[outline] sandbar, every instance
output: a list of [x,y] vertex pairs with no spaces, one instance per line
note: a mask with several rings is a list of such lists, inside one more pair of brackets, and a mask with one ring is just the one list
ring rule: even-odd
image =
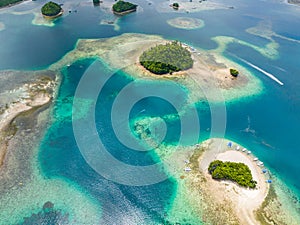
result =
[[167,23],[171,26],[176,28],[189,30],[198,29],[202,28],[205,25],[203,20],[196,18],[182,17],[178,17],[176,18],[175,18],[167,20]]

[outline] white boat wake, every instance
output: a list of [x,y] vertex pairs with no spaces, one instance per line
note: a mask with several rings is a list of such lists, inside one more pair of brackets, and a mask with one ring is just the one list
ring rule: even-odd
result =
[[[235,55],[233,55],[237,58],[253,68],[259,71],[273,80],[282,86],[285,84],[282,82],[276,77],[272,74],[255,65],[249,62],[248,61],[241,58]],[[234,54],[229,53],[232,55]]]

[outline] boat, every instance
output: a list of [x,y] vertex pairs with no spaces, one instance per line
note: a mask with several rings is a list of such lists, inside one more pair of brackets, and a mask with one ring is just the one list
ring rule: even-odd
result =
[[185,172],[190,172],[191,170],[191,168],[189,167],[187,167],[185,168],[184,169]]
[[253,161],[258,161],[258,158],[254,158]]
[[191,162],[189,160],[185,160],[183,161],[187,164]]
[[263,164],[264,163],[260,161],[256,164],[259,166],[262,166]]

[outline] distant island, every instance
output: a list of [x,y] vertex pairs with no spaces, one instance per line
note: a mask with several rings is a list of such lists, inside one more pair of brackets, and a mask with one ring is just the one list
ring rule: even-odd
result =
[[190,69],[193,65],[193,61],[191,57],[191,53],[184,47],[183,47],[181,43],[177,41],[173,41],[173,42],[165,44],[158,45],[147,50],[143,52],[139,59],[142,66],[151,72],[159,75],[176,72],[183,70]]
[[60,5],[54,2],[51,1],[47,3],[41,8],[41,11],[44,17],[47,18],[55,18],[61,16],[63,14],[63,10]]
[[219,160],[214,160],[216,161],[211,162],[208,169],[209,173],[211,174],[213,179],[222,180],[230,180],[235,182],[239,185],[243,187],[255,188],[257,182],[253,180],[252,176],[251,171],[248,166],[243,163],[228,162],[224,162]]
[[15,4],[16,4],[23,1],[24,0],[1,0],[0,3],[0,9],[2,7],[9,6]]
[[300,5],[300,0],[288,0],[288,3],[293,4]]
[[179,4],[177,3],[173,3],[172,6],[174,9],[178,10],[179,8]]
[[112,8],[113,12],[117,15],[123,15],[136,11],[138,5],[132,4],[134,3],[127,2],[120,0],[112,6]]

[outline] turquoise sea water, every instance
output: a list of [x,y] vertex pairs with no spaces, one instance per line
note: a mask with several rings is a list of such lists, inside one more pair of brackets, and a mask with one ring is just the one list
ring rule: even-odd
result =
[[[15,15],[8,13],[0,13],[0,21],[6,25],[0,33],[0,69],[10,69],[25,70],[45,68],[60,59],[73,48],[78,39],[87,38],[105,38],[127,33],[157,34],[169,39],[178,39],[204,49],[213,49],[218,46],[211,38],[217,36],[230,36],[261,47],[269,43],[267,39],[249,34],[245,30],[263,21],[272,25],[271,30],[280,36],[272,36],[273,40],[279,44],[278,57],[274,59],[266,58],[251,48],[235,43],[229,44],[224,56],[246,67],[264,83],[264,94],[226,103],[227,116],[225,137],[240,143],[249,149],[264,162],[267,167],[286,184],[298,201],[300,197],[300,180],[298,174],[300,170],[299,158],[300,100],[299,94],[300,80],[299,60],[300,52],[299,7],[275,2],[254,1],[226,2],[226,4],[235,6],[235,10],[216,10],[193,13],[167,12],[169,13],[158,12],[155,4],[149,5],[144,1],[136,1],[144,10],[122,17],[118,22],[120,30],[114,30],[114,26],[100,25],[100,20],[114,17],[89,3],[73,5],[79,12],[68,14],[57,20],[54,27],[32,25],[33,14]],[[82,59],[67,67],[62,69],[62,81],[57,98],[54,102],[51,124],[40,144],[38,159],[43,173],[47,179],[61,178],[74,185],[79,186],[101,206],[102,212],[101,221],[95,221],[100,224],[153,224],[166,223],[169,208],[176,194],[176,182],[171,178],[156,184],[138,187],[119,184],[108,180],[94,171],[85,161],[80,153],[75,140],[72,125],[72,101],[78,82],[89,66],[93,63],[95,59]],[[110,121],[110,112],[113,101],[123,87],[133,81],[131,77],[119,70],[112,77],[100,94],[96,106],[96,125],[99,135],[105,144],[110,146],[111,154],[120,160],[133,165],[149,165],[157,161],[151,152],[136,152],[122,145],[115,136]],[[143,116],[162,116],[177,113],[173,106],[160,99],[156,98],[146,98],[137,103],[130,113],[131,119]],[[165,21],[178,16],[195,17],[205,21],[205,28],[189,31],[170,27]],[[211,117],[207,102],[197,104],[201,129],[199,140],[208,138]],[[180,135],[180,125],[176,119],[169,123],[165,144],[176,144]],[[65,224],[66,218],[58,213],[41,213],[41,215],[31,217],[31,222],[43,220],[50,225],[55,220]],[[278,77],[285,85],[280,86],[272,80],[238,59],[244,59]],[[22,11],[41,5],[38,1],[16,6],[16,11]],[[105,63],[101,62],[100,72],[106,74],[112,72]],[[182,218],[185,220],[175,222],[196,224],[193,218]],[[155,88],[155,82],[148,83]],[[24,221],[30,225],[30,218]]]

